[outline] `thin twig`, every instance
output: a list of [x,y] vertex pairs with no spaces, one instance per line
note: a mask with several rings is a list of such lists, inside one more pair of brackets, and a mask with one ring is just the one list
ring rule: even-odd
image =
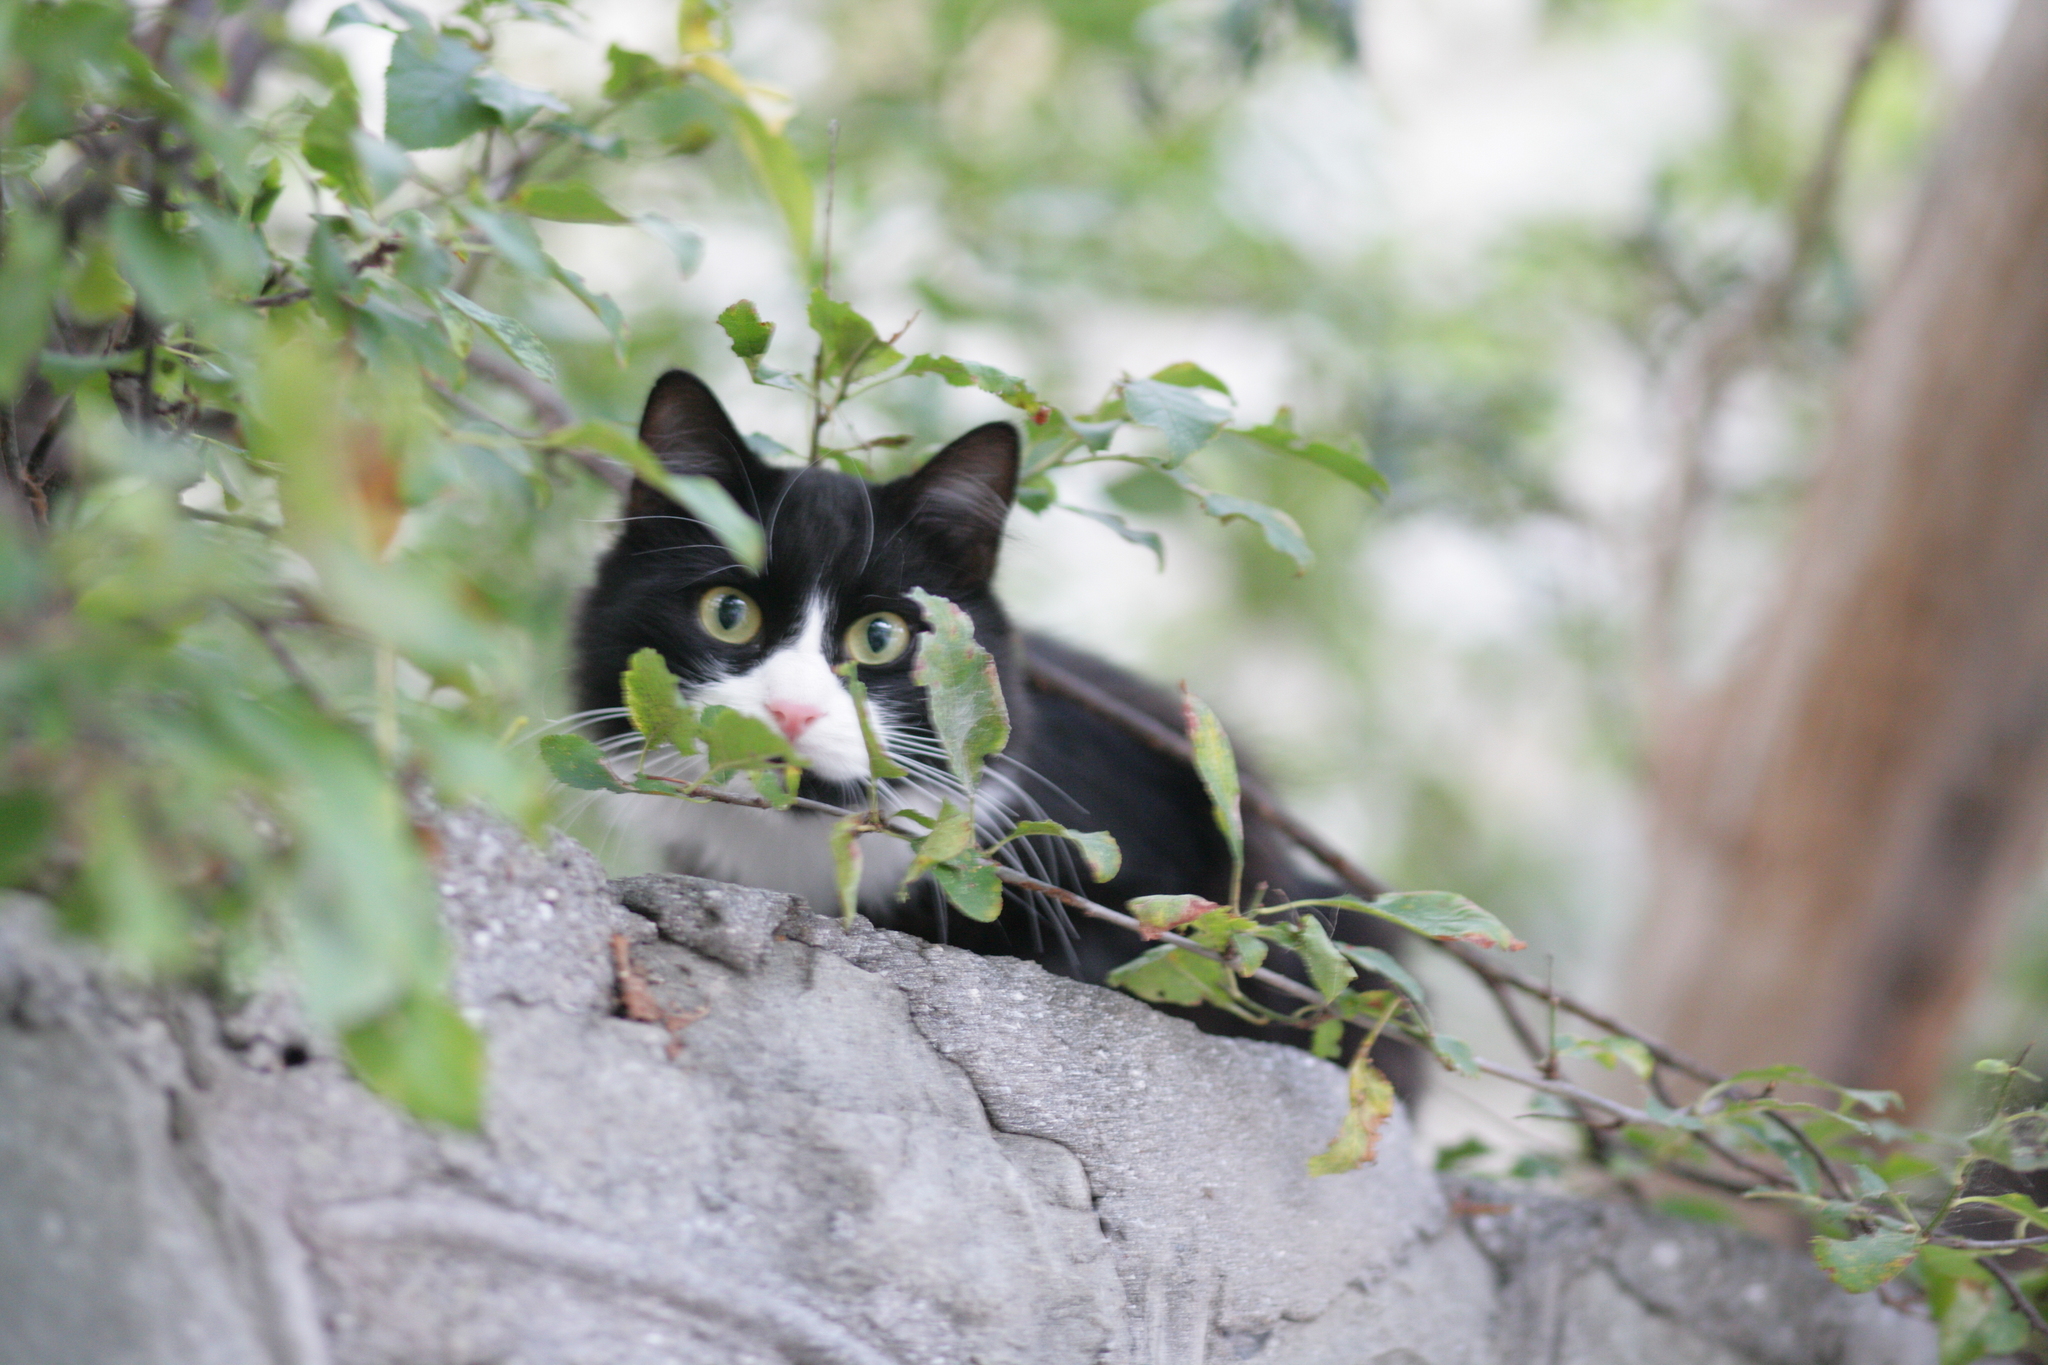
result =
[[2005,1267],[2000,1257],[1985,1257],[1979,1262],[1998,1280],[2017,1308],[2028,1321],[2036,1333],[2048,1336],[2048,1320],[2044,1320],[2040,1311]]
[[[1709,1086],[1725,1082],[1726,1076],[1674,1048],[1565,993],[1555,991],[1490,958],[1483,950],[1458,941],[1439,945],[1491,985],[1504,985],[1537,1000],[1548,1001],[1612,1035],[1628,1037],[1644,1045],[1657,1060]],[[1186,739],[1161,722],[1061,668],[1038,658],[1028,662],[1026,674],[1030,687],[1064,697],[1111,721],[1154,750],[1191,764],[1194,757]],[[1243,802],[1247,810],[1310,854],[1355,893],[1369,900],[1388,893],[1390,884],[1355,863],[1280,807],[1255,777],[1241,776]]]

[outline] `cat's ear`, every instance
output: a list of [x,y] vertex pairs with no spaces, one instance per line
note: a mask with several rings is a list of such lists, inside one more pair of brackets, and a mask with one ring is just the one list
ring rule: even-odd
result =
[[998,421],[974,429],[950,443],[902,483],[911,523],[940,550],[969,584],[985,585],[995,570],[1005,520],[1016,495],[1021,445],[1015,427]]
[[[693,373],[672,369],[661,376],[651,390],[639,427],[639,437],[669,471],[679,474],[711,477],[721,483],[743,508],[755,508],[759,501],[756,490],[764,487],[770,472],[741,437],[710,388]],[[628,516],[655,514],[670,506],[666,497],[636,478],[629,498]]]

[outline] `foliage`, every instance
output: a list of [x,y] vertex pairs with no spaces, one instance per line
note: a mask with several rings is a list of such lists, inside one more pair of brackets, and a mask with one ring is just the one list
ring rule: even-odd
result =
[[[549,805],[521,736],[547,705],[543,642],[589,546],[575,531],[631,469],[695,511],[745,560],[759,558],[760,530],[715,487],[663,472],[600,401],[579,416],[550,386],[624,392],[619,359],[664,343],[550,252],[541,223],[644,236],[688,275],[705,247],[691,228],[618,206],[613,176],[663,159],[731,155],[775,213],[801,269],[814,260],[812,149],[782,99],[733,67],[722,5],[680,4],[674,61],[614,45],[595,97],[521,86],[493,65],[507,24],[574,25],[563,0],[470,0],[438,23],[398,3],[343,5],[330,24],[389,34],[381,131],[363,126],[364,93],[327,41],[296,38],[253,5],[210,27],[183,6],[1,0],[0,302],[13,324],[0,340],[0,878],[40,893],[129,966],[243,989],[282,969],[369,1084],[440,1123],[477,1124],[483,1060],[476,1035],[448,1003],[424,798],[489,800],[538,829]],[[947,387],[986,393],[1021,413],[1028,439],[1022,501],[1033,513],[1068,505],[1155,551],[1162,539],[1128,516],[1246,521],[1295,571],[1357,531],[1322,493],[1343,484],[1403,507],[1454,505],[1476,518],[1557,512],[1562,495],[1534,449],[1553,402],[1542,287],[1516,296],[1516,323],[1476,320],[1493,299],[1432,308],[1401,296],[1369,258],[1311,270],[1241,219],[1189,211],[1190,236],[1162,240],[1141,215],[1209,193],[1203,171],[1228,123],[1214,67],[1181,61],[1141,4],[1044,6],[1079,74],[1106,52],[1129,62],[1147,132],[1076,126],[1049,85],[1016,121],[1025,136],[936,137],[928,114],[944,91],[872,92],[846,146],[848,210],[888,182],[893,147],[935,148],[945,213],[1010,284],[981,296],[936,272],[920,286],[939,317],[1048,316],[1065,305],[1054,267],[1110,295],[1232,305],[1283,279],[1330,372],[1363,375],[1337,405],[1363,440],[1305,435],[1290,409],[1244,413],[1224,380],[1190,360],[1114,380],[1090,408],[1049,401],[1071,381],[902,345],[817,280],[804,314],[819,343],[807,366],[775,355],[776,323],[742,300],[717,320],[755,381],[810,402],[810,456],[874,475],[901,443],[847,440],[846,403]],[[1411,1038],[1452,1069],[1513,1079],[1582,1129],[1590,1157],[1625,1182],[1651,1170],[1788,1201],[1814,1219],[1819,1263],[1856,1290],[1917,1278],[1942,1324],[1945,1361],[2023,1343],[2041,1277],[2012,1275],[2002,1258],[2048,1241],[2048,1214],[1971,1183],[1990,1164],[2039,1169],[2048,1112],[2016,1106],[1960,1139],[1908,1132],[1886,1118],[1889,1100],[1781,1068],[1724,1078],[1501,964],[1514,933],[1463,896],[1355,885],[1355,895],[1278,905],[1159,896],[1118,909],[1035,883],[1002,859],[1012,838],[1066,837],[1103,881],[1119,856],[1107,835],[1031,823],[991,838],[968,809],[882,810],[877,787],[865,809],[828,811],[849,912],[865,835],[901,838],[962,914],[991,919],[1009,886],[1139,930],[1154,945],[1117,978],[1133,992],[1302,1028],[1328,1053],[1346,1022]],[[628,776],[576,735],[543,737],[538,752],[569,787],[791,807],[800,763],[770,727],[728,710],[683,706],[660,658],[646,655],[625,679],[642,764]],[[1727,136],[1732,160],[1690,167],[1637,238],[1545,236],[1522,251],[1597,272],[1631,262],[1614,326],[1658,354],[1675,306],[1698,318],[1735,285],[1689,202],[1782,196],[1785,179],[1749,105]],[[1544,1006],[1524,1067],[1492,1061],[1438,1026],[1416,978],[1384,952],[1331,939],[1324,913],[1374,914],[1441,944],[1503,994]],[[971,634],[933,597],[918,672],[964,780],[1002,744],[1001,700]],[[1232,5],[1226,64],[1267,62],[1291,24],[1346,60],[1356,48],[1346,5]],[[1367,1162],[1392,1095],[1362,1048],[1350,1060],[1351,1112],[1317,1171]],[[1190,697],[1188,742],[1226,834],[1241,838],[1243,784],[1215,716]],[[1115,468],[1114,510],[1066,503],[1086,467]],[[1103,209],[1070,216],[1014,211],[1027,183]],[[662,744],[702,757],[697,781],[652,776],[644,759]],[[1606,1066],[1641,1090],[1628,1104],[1568,1079],[1582,1066]],[[1356,611],[1342,585],[1310,587],[1319,632]],[[1237,566],[1246,601],[1273,601],[1270,555]],[[582,309],[602,342],[564,344],[549,308]],[[959,37],[988,7],[947,0],[935,12]],[[1305,984],[1268,968],[1275,946],[1301,958]],[[1991,1220],[1996,1236],[1956,1233],[1958,1209]],[[1823,332],[1854,306],[1839,297],[1813,306]],[[1295,1002],[1279,1010],[1245,993],[1253,977]]]

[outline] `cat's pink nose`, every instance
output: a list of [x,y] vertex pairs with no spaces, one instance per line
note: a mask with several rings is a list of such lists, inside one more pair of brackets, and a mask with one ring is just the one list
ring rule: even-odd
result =
[[769,701],[764,706],[784,735],[794,743],[823,713],[823,708],[806,704],[781,701]]

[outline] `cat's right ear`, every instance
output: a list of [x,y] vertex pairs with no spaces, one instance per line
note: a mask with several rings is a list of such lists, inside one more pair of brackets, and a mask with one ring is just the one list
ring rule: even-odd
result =
[[[678,474],[709,477],[718,481],[741,507],[759,513],[759,490],[764,487],[770,472],[741,437],[710,388],[693,373],[672,369],[661,376],[651,390],[639,427],[639,438],[669,470]],[[627,516],[658,515],[673,509],[668,498],[636,478],[629,496]]]

